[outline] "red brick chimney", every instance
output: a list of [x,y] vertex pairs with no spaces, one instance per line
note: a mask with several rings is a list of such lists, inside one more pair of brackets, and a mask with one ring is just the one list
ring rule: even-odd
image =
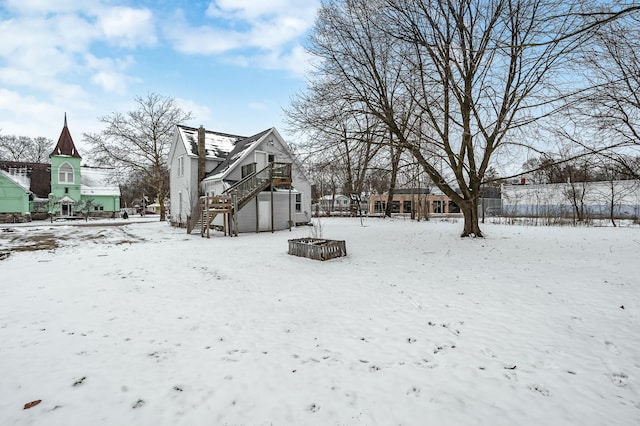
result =
[[201,125],[198,129],[198,180],[199,196],[204,195],[201,183],[205,176],[205,158],[206,154],[205,145],[205,128]]

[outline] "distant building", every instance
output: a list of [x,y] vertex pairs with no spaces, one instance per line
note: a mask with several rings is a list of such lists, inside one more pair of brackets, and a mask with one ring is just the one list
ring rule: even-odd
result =
[[112,168],[81,166],[81,157],[74,144],[67,125],[66,114],[63,128],[55,148],[50,155],[51,164],[5,161],[0,161],[0,222],[20,222],[47,218],[50,214],[62,218],[77,217],[80,209],[89,207],[88,216],[112,217],[120,211],[120,188],[109,183],[108,178]]
[[[460,213],[459,207],[445,195],[439,191],[435,191],[423,188],[417,189],[410,189],[396,189],[393,196],[391,210],[392,214],[402,214],[406,215],[414,213],[423,217],[430,214],[441,214]],[[378,195],[370,195],[369,200],[369,215],[380,215],[385,213],[386,207],[388,200],[388,193]]]

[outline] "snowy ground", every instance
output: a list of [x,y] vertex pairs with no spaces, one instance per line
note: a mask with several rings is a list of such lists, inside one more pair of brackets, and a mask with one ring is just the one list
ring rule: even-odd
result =
[[[38,226],[0,226],[0,252],[26,244],[26,240],[50,241],[35,251],[15,251],[0,263],[0,425],[586,425],[640,425],[640,228],[561,228],[485,225],[486,239],[460,239],[461,223],[366,219],[364,228],[357,219],[322,219],[322,237],[346,240],[348,257],[322,262],[287,255],[287,239],[311,236],[311,226],[283,232],[224,237],[218,232],[209,241],[159,222],[141,221],[124,226],[107,226],[118,222],[99,222],[87,227],[44,223]],[[36,399],[43,402],[27,410],[23,405]]]

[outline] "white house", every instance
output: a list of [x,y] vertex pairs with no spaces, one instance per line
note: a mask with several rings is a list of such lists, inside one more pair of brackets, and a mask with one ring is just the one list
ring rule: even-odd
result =
[[349,212],[350,205],[351,201],[350,197],[342,194],[337,194],[333,195],[326,195],[322,197],[318,200],[320,205],[319,208],[323,214],[330,214],[334,212],[338,212],[342,213]]
[[633,180],[620,180],[616,181],[582,182],[547,184],[503,185],[501,190],[502,206],[502,213],[506,215],[538,217],[572,215],[575,208],[581,209],[591,217],[609,217],[612,213],[616,217],[640,217],[640,182]]
[[[274,127],[249,137],[245,137],[184,126],[177,126],[173,143],[169,153],[171,214],[171,223],[177,226],[186,226],[187,219],[198,213],[198,199],[200,194],[213,196],[226,194],[233,190],[233,186],[244,179],[259,177],[268,171],[275,173],[286,170],[290,179],[278,181],[274,179],[271,184],[256,188],[257,192],[239,203],[235,215],[239,232],[248,232],[286,229],[292,224],[309,223],[311,216],[311,185],[298,161],[288,148],[282,137]],[[199,146],[202,146],[203,155],[199,156]]]

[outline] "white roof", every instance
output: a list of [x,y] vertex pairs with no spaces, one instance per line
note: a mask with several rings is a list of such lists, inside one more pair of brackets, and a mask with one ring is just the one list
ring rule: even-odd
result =
[[[205,145],[206,157],[210,159],[216,158],[223,159],[234,149],[235,143],[244,137],[205,130]],[[186,152],[191,156],[197,156],[198,144],[198,129],[179,125],[177,127],[180,134],[180,138],[185,145]]]
[[114,169],[110,168],[97,167],[81,166],[81,195],[90,196],[120,196],[120,190],[118,186],[110,183],[109,179]]
[[22,173],[14,174],[3,171],[5,170],[0,170],[0,172],[27,192],[31,191],[30,190],[30,178],[25,174],[27,173]]

